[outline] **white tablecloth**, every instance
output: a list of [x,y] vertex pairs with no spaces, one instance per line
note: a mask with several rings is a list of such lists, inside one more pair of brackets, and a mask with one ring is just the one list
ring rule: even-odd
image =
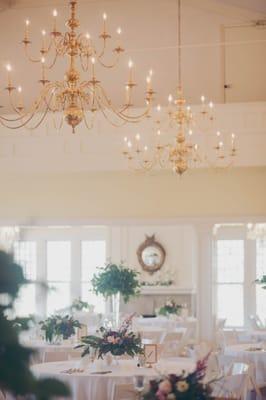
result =
[[255,348],[257,344],[252,343],[248,344],[240,344],[229,346],[225,348],[225,355],[233,357],[238,361],[249,363],[254,365],[255,369],[255,373],[256,381],[258,385],[262,385],[266,384],[266,351],[263,350],[259,351],[250,350],[251,348]]
[[76,349],[75,351],[74,347],[78,344],[70,343],[64,343],[56,345],[45,343],[47,342],[41,341],[32,341],[28,342],[23,342],[24,345],[33,349],[36,350],[36,354],[34,355],[33,360],[32,360],[34,364],[38,363],[42,363],[45,361],[45,357],[46,353],[52,352],[55,353],[65,353],[70,355],[74,352],[78,352],[79,354],[83,351],[79,349]]
[[251,338],[257,341],[257,342],[264,341],[266,342],[266,328],[265,330],[261,330],[253,331],[250,333]]
[[[133,377],[136,375],[144,375],[147,382],[161,373],[181,373],[182,370],[191,371],[195,368],[195,364],[191,359],[177,358],[176,359],[160,360],[155,368],[138,368],[136,360],[120,360],[117,365],[103,366],[101,361],[97,361],[88,367],[84,372],[80,373],[67,374],[62,372],[70,368],[77,368],[79,364],[73,361],[38,364],[32,367],[34,374],[39,377],[54,377],[68,384],[72,392],[72,400],[113,400],[114,390],[116,384],[133,383]],[[111,371],[111,373],[104,375],[92,373],[104,370]]]

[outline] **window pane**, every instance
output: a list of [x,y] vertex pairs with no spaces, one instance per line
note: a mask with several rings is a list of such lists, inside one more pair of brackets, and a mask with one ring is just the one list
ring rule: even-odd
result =
[[244,317],[243,294],[243,285],[239,284],[218,284],[217,287],[217,318],[226,318],[226,326],[237,327],[242,327],[244,324]]
[[63,309],[70,306],[70,284],[68,283],[54,283],[50,282],[48,286],[52,288],[48,291],[47,298],[47,315],[52,314]]
[[[256,278],[260,278],[264,275],[266,275],[266,239],[258,239],[256,242]],[[256,287],[256,312],[263,322],[265,322],[266,314],[266,290],[261,288],[258,284]]]
[[103,267],[106,261],[106,245],[105,241],[82,241],[81,247],[82,257],[82,278],[81,278],[83,282],[89,281],[92,279],[93,275],[97,270],[97,267]]
[[25,277],[30,280],[36,280],[36,242],[32,241],[15,241],[14,244],[13,248],[14,252],[14,258],[17,263],[22,266]]
[[47,281],[54,281],[65,282],[70,281],[71,273],[71,243],[68,241],[47,241]]
[[87,302],[95,306],[95,312],[104,314],[103,313],[105,312],[105,301],[103,297],[99,295],[98,296],[95,294],[91,292],[89,283],[82,283],[81,294],[81,296],[82,300]]
[[18,298],[16,299],[14,307],[15,307],[16,315],[22,317],[27,316],[31,314],[36,314],[36,310],[35,293],[36,289],[35,284],[29,284],[24,286],[20,289]]
[[217,240],[217,282],[226,282],[224,283],[238,282],[240,283],[244,281],[244,240]]
[[105,309],[105,299],[101,296],[97,296],[91,292],[91,286],[90,282],[95,272],[97,272],[97,268],[105,265],[106,259],[106,241],[82,241],[81,246],[81,270],[82,288],[81,292],[82,300],[86,301],[95,306],[95,311],[99,313],[104,313]]

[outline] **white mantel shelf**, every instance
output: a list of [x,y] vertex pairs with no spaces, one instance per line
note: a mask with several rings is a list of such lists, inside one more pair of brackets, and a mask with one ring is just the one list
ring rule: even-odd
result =
[[183,288],[175,286],[146,286],[141,288],[141,294],[144,295],[192,295],[196,293],[196,292],[195,288]]

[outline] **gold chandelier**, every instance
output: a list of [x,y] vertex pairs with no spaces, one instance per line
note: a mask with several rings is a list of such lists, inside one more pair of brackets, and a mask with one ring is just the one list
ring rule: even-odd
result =
[[[41,66],[41,76],[40,80],[41,88],[39,95],[29,108],[24,106],[21,86],[15,87],[11,78],[11,67],[9,63],[6,67],[7,71],[7,84],[6,89],[11,107],[16,116],[0,115],[0,124],[12,129],[20,128],[24,126],[35,129],[45,120],[48,114],[61,115],[60,126],[62,126],[64,119],[71,127],[74,134],[76,126],[83,121],[89,129],[93,124],[93,117],[96,112],[101,112],[106,119],[114,126],[120,126],[128,122],[138,122],[149,113],[154,93],[151,82],[152,71],[148,74],[145,98],[145,109],[139,114],[133,113],[133,91],[136,86],[133,75],[133,62],[129,60],[129,75],[125,87],[125,98],[124,103],[120,108],[115,107],[101,82],[96,75],[96,63],[107,69],[113,68],[119,63],[120,55],[124,53],[124,49],[120,43],[121,29],[117,28],[118,42],[112,51],[114,60],[110,64],[105,61],[106,48],[111,36],[107,29],[107,15],[103,13],[103,28],[99,37],[102,42],[102,48],[98,52],[88,33],[78,33],[79,21],[76,14],[77,0],[69,1],[70,9],[70,18],[66,21],[67,31],[63,34],[57,27],[57,11],[53,10],[53,27],[48,41],[46,31],[42,30],[42,44],[39,57],[35,59],[28,54],[31,41],[29,29],[30,21],[26,19],[24,38],[22,42],[27,56],[30,61]],[[62,80],[50,81],[46,72],[53,69],[58,60],[63,57],[68,58],[68,67]],[[52,58],[48,63],[48,58],[53,52]]]
[[[202,153],[200,146],[192,140],[192,134],[197,122],[197,117],[192,112],[191,107],[186,105],[186,100],[183,94],[182,84],[181,35],[181,0],[178,0],[178,85],[175,98],[170,94],[168,98],[168,104],[166,112],[166,118],[168,121],[166,131],[174,128],[174,136],[169,143],[162,143],[162,122],[161,118],[155,117],[153,121],[155,125],[155,134],[153,138],[153,143],[151,147],[146,144],[141,147],[141,137],[138,132],[132,140],[126,136],[124,139],[124,145],[123,154],[131,166],[138,170],[150,171],[154,168],[164,168],[171,169],[180,176],[192,166],[202,163],[212,164],[206,155]],[[231,165],[237,151],[236,146],[236,138],[234,133],[231,133],[230,144],[226,146],[221,137],[221,132],[218,131],[215,138],[214,153],[215,162]],[[205,96],[201,96],[201,105],[198,119],[212,122],[214,119],[213,109],[214,105],[211,101],[207,105]],[[161,107],[157,105],[157,111],[162,112]]]

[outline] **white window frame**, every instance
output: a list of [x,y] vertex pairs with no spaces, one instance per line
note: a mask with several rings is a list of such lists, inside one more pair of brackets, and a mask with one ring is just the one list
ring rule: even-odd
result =
[[[71,241],[71,269],[70,292],[70,302],[81,296],[81,241],[87,241],[104,240],[106,243],[106,259],[110,258],[110,233],[107,226],[71,226],[67,227],[34,227],[22,228],[20,238],[21,241],[36,241],[37,274],[36,279],[41,282],[47,282],[47,250],[46,241]],[[37,284],[36,289],[36,306],[37,314],[41,317],[45,317],[47,314],[47,291]]]

